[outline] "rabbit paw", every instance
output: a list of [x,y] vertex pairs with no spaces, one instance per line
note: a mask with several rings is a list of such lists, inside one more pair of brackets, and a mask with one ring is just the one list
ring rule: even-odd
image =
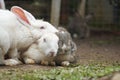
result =
[[12,66],[22,64],[22,62],[14,59],[8,59],[4,61],[5,63],[5,65]]
[[27,64],[34,64],[36,62],[32,59],[26,59],[25,62]]
[[41,63],[41,65],[48,66],[49,64],[49,62],[44,60],[42,60]]
[[51,66],[56,66],[56,63],[53,61],[49,63]]
[[69,66],[70,64],[70,62],[68,61],[63,61],[61,64],[61,66]]

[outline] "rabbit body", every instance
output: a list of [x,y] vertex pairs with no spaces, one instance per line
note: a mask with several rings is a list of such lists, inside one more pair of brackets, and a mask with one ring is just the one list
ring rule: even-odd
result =
[[72,35],[72,37],[77,37],[78,35],[78,38],[88,38],[90,35],[90,31],[89,27],[88,22],[90,22],[90,21],[93,16],[94,15],[90,14],[84,17],[84,18],[78,13],[76,13],[70,21],[67,28],[68,28],[68,30]]
[[4,59],[3,55],[5,55],[9,49],[10,47],[10,38],[8,32],[7,32],[2,28],[0,28],[1,32],[0,30],[0,63],[1,65],[4,64]]

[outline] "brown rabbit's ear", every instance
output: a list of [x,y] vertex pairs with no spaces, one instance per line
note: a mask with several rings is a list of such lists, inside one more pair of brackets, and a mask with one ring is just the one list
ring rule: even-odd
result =
[[12,12],[19,18],[28,24],[30,24],[30,23],[27,18],[22,8],[15,6],[11,8],[11,12]]
[[60,34],[61,36],[60,32],[55,32],[55,33],[60,39]]
[[69,42],[71,43],[71,53],[73,53],[77,51],[77,47],[75,43],[73,41]]

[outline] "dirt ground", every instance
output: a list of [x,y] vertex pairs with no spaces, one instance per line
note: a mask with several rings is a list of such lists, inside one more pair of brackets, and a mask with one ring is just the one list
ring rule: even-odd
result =
[[92,33],[91,37],[87,39],[79,40],[75,40],[75,41],[77,44],[78,48],[77,55],[79,55],[78,62],[78,63],[85,64],[92,63],[90,62],[97,63],[95,62],[99,63],[112,64],[120,64],[120,35],[118,35],[111,33],[107,33],[101,32],[103,33]]

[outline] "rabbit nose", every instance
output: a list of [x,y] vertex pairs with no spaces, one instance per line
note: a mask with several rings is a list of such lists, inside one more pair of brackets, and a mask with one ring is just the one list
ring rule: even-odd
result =
[[61,52],[66,53],[69,51],[66,49],[65,49]]
[[55,56],[55,52],[51,51],[50,53],[50,57],[54,57]]

